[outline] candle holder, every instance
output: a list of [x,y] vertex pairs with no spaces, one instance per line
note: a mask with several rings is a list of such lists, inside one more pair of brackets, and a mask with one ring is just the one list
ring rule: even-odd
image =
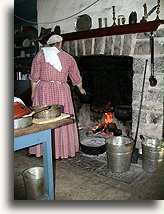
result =
[[102,18],[98,18],[99,29],[100,28],[102,28]]
[[107,18],[105,16],[104,21],[104,27],[107,27]]
[[147,16],[147,7],[146,2],[143,6],[144,10],[144,16],[143,16],[141,21],[139,22],[147,22],[146,18],[144,17]]
[[126,20],[124,16],[125,15],[119,15],[118,18],[118,25],[124,25],[125,24],[125,20]]
[[113,25],[111,26],[116,26],[116,21],[115,23],[116,18],[115,13],[115,6],[112,6],[113,11],[112,15],[113,13]]
[[160,0],[157,0],[157,12],[156,10],[157,15],[156,20],[160,20],[159,16],[160,10]]

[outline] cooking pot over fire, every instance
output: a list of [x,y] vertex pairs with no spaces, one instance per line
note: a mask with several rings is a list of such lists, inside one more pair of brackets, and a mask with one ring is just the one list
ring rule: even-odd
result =
[[131,106],[125,105],[119,105],[115,107],[114,116],[119,120],[121,120],[126,121],[131,120],[132,114],[132,110]]

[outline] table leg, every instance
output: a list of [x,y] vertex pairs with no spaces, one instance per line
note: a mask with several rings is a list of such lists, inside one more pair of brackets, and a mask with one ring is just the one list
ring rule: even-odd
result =
[[51,133],[51,129],[44,131],[46,140],[46,142],[43,142],[43,153],[44,169],[44,173],[45,189],[45,193],[49,196],[49,200],[54,200],[54,186],[53,171],[52,154],[52,142]]

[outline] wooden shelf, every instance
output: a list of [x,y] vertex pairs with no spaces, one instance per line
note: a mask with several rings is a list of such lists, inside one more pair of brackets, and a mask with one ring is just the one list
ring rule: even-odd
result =
[[154,20],[156,21],[144,22],[132,24],[123,25],[107,27],[108,28],[103,28],[93,29],[85,31],[81,31],[70,33],[60,35],[62,36],[64,41],[69,41],[83,39],[99,37],[117,35],[129,34],[136,33],[151,32],[156,31],[158,27],[160,24],[164,24],[164,20]]
[[30,45],[32,46],[25,47],[21,46],[13,48],[16,50],[25,50],[28,49],[26,50],[30,49],[34,49],[36,47],[34,46]]

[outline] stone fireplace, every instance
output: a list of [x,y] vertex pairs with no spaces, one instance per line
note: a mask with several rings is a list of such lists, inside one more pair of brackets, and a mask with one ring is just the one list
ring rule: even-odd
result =
[[[130,99],[124,104],[133,106],[132,107],[131,134],[134,139],[136,132],[136,127],[137,125],[139,108],[141,96],[141,92],[143,80],[143,76],[145,65],[145,60],[148,59],[148,65],[147,65],[145,82],[143,98],[139,128],[137,142],[136,147],[139,148],[141,147],[140,139],[140,135],[151,138],[159,139],[163,139],[163,30],[161,25],[154,33],[154,46],[155,58],[154,62],[155,76],[158,82],[155,87],[151,87],[149,83],[149,78],[151,73],[150,68],[151,63],[150,44],[150,32],[119,35],[107,36],[86,39],[82,39],[64,42],[63,47],[64,50],[72,55],[77,61],[81,57],[85,57],[83,58],[94,56],[98,57],[98,59],[104,56],[109,56],[111,60],[111,58],[124,58],[131,61],[132,68],[125,69],[132,79],[132,86],[127,87],[127,90],[131,91],[131,101]],[[85,109],[90,108],[86,104]],[[97,77],[93,76],[93,81]],[[113,101],[115,105],[118,101]],[[101,116],[97,115],[100,120]],[[99,95],[101,96],[101,92]]]

